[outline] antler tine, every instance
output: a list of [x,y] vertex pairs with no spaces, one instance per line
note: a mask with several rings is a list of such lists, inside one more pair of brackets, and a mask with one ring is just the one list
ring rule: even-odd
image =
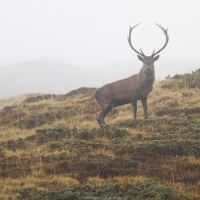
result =
[[[155,52],[155,49],[152,55],[152,56],[154,56],[160,53],[166,46],[169,40],[169,36],[168,36],[168,33],[167,33],[168,29],[164,29],[162,26],[156,23],[156,24],[163,32],[165,34],[166,37],[166,40],[164,46],[159,50]],[[155,53],[154,52],[155,52]]]
[[166,30],[163,28],[164,27],[156,23],[156,25],[160,27],[163,31],[164,32],[165,32],[169,29],[167,28]]
[[140,50],[141,52],[143,57],[145,57],[145,55],[142,50],[141,48]]
[[152,57],[153,57],[155,52],[155,48],[151,56]]
[[131,34],[133,29],[141,23],[139,23],[137,24],[131,28],[130,26],[129,29],[129,35],[127,36],[128,42],[133,51],[135,51],[135,52],[143,57],[145,57],[145,56],[141,49],[140,48],[141,52],[141,53],[134,48],[131,41]]

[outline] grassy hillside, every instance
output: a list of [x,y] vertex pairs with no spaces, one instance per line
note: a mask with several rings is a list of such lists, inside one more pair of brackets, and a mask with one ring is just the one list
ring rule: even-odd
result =
[[140,103],[138,110],[138,120],[133,123],[132,110],[130,105],[120,107],[113,110],[105,120],[110,125],[99,127],[96,122],[96,118],[99,108],[94,99],[95,88],[81,88],[64,95],[27,95],[0,101],[0,199],[32,199],[36,200],[51,199],[126,199],[179,200],[200,199],[200,79],[200,69],[190,74],[178,75],[171,77],[167,77],[165,81],[156,83],[153,91],[149,96],[148,102],[149,110],[149,120],[143,120],[143,111]]

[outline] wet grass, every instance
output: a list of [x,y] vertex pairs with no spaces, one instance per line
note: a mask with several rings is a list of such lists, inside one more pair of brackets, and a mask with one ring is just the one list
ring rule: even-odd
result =
[[200,198],[200,100],[199,88],[183,89],[176,90],[175,86],[163,87],[163,83],[156,86],[149,98],[149,108],[150,118],[146,120],[140,119],[142,115],[142,108],[138,110],[138,120],[133,121],[130,106],[119,107],[112,112],[106,120],[109,125],[99,127],[95,119],[99,109],[94,100],[94,88],[82,88],[62,96],[49,95],[40,97],[33,97],[23,98],[20,103],[14,105],[5,101],[5,107],[1,102],[0,119],[1,130],[0,135],[0,199],[129,199],[191,199],[196,200]]

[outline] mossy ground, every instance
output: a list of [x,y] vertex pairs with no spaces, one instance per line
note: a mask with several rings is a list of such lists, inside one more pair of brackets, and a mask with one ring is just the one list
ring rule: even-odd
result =
[[[191,82],[181,83],[181,87],[177,87],[177,77],[168,79],[165,81],[156,83],[153,91],[149,96],[149,120],[142,120],[143,112],[139,104],[138,121],[132,121],[132,109],[130,105],[120,107],[113,110],[106,119],[108,125],[99,127],[96,121],[96,116],[100,109],[94,99],[95,88],[81,88],[66,95],[43,95],[39,97],[19,97],[0,102],[0,144],[0,199],[153,199],[157,200],[170,199],[200,199],[200,92],[198,82],[195,88],[194,80],[191,87],[186,87]],[[188,80],[181,77],[180,81],[191,80],[191,75]],[[194,73],[196,80],[198,76]]]

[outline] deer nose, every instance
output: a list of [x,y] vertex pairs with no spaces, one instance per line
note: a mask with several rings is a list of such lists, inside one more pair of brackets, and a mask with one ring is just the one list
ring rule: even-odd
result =
[[151,73],[152,71],[153,70],[149,67],[146,69],[147,73]]

